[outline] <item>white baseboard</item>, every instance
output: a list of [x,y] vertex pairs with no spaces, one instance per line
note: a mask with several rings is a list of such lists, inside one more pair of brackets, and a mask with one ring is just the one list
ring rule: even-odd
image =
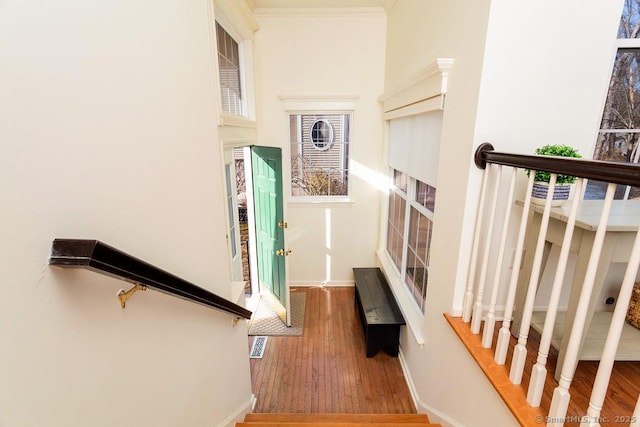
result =
[[401,348],[400,347],[399,356],[400,362],[411,397],[418,413],[428,414],[431,423],[439,423],[446,427],[461,427],[464,425],[456,421],[440,411],[421,401],[411,376]]
[[252,412],[255,406],[257,400],[254,394],[252,394],[250,399],[238,408],[228,417],[224,421],[217,426],[220,427],[234,427],[237,422],[243,421],[246,414]]
[[290,287],[354,287],[354,282],[349,280],[343,281],[319,281],[289,281]]

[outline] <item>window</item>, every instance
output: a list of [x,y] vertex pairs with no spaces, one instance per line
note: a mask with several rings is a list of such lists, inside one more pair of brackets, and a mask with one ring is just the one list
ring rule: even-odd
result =
[[399,171],[393,170],[393,182],[390,189],[389,198],[387,229],[387,251],[398,270],[402,272],[403,239],[406,208],[406,175]]
[[291,172],[291,182],[292,196],[348,196],[348,166],[350,123],[351,114],[290,114]]
[[[597,139],[593,156],[594,159],[620,162],[638,163],[640,158],[640,152],[638,144],[640,137],[640,87],[637,83],[640,79],[640,0],[625,0],[618,32],[618,48],[602,117],[599,134]],[[589,181],[584,198],[595,199],[603,199],[608,184],[598,181]],[[624,199],[631,197],[640,197],[640,188],[624,186],[618,186],[615,198]]]
[[216,27],[218,54],[218,60],[221,94],[222,110],[228,113],[241,116],[245,116],[245,110],[241,83],[240,56],[239,45],[223,27],[216,21]]
[[[424,310],[428,278],[430,247],[433,224],[432,220],[435,207],[436,188],[410,177],[400,171],[393,169],[391,186],[389,198],[389,207],[387,225],[387,252],[400,273],[404,284],[420,309]],[[406,190],[408,186],[413,189],[411,198]]]
[[226,189],[229,220],[230,226],[229,233],[229,237],[231,249],[231,255],[233,259],[237,253],[236,230],[234,216],[234,205],[233,196],[236,191],[236,189],[232,183],[232,178],[235,184],[235,177],[232,177],[232,169],[230,164],[226,164],[225,169]]

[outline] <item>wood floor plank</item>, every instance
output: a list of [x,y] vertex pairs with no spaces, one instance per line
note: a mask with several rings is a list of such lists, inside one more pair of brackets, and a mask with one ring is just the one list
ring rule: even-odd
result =
[[293,292],[306,292],[305,320],[302,336],[269,336],[263,359],[250,359],[253,392],[258,400],[253,412],[276,413],[280,412],[301,413],[387,413],[395,414],[416,413],[398,358],[393,358],[382,352],[371,358],[366,358],[363,333],[354,302],[353,287],[318,288],[297,288]]

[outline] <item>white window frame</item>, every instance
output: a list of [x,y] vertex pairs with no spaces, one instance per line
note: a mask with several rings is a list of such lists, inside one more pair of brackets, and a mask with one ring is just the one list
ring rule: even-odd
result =
[[[220,114],[219,125],[255,128],[255,90],[253,68],[253,34],[258,28],[253,16],[242,10],[238,10],[233,3],[227,1],[215,0],[213,15],[211,21],[212,47],[214,51],[215,86],[217,93],[217,100]],[[233,114],[222,110],[222,92],[220,82],[220,73],[218,61],[218,50],[216,24],[217,22],[234,40],[238,45],[242,110],[242,115]]]
[[[358,96],[348,95],[328,95],[324,96],[310,95],[280,95],[279,98],[282,102],[285,116],[286,130],[286,135],[289,135],[289,115],[323,115],[350,114],[349,135],[349,149],[347,159],[348,190],[346,196],[292,196],[291,173],[291,161],[283,161],[283,175],[285,199],[290,204],[317,206],[343,204],[348,205],[352,204],[352,180],[351,161],[354,151],[354,140],[355,106]],[[288,136],[283,158],[291,159],[291,144]]]
[[[613,73],[618,55],[618,52],[622,49],[632,49],[637,50],[640,54],[640,38],[628,39],[618,38],[616,34],[615,48],[613,54],[610,79],[613,78]],[[598,142],[599,136],[604,133],[620,134],[625,133],[636,133],[640,134],[640,129],[600,129],[598,131],[598,135],[595,139],[592,149],[592,154],[595,154]],[[607,85],[607,93],[605,94],[602,111],[600,115],[601,124],[602,123],[604,112],[609,95],[609,85]],[[634,163],[636,164],[640,163],[640,147],[638,147],[634,158],[630,163]],[[629,196],[631,188],[630,186],[626,186],[622,200],[627,200]]]
[[[407,180],[407,190],[405,194],[394,185],[394,168],[389,167],[390,191],[399,195],[405,201],[404,224],[404,228],[402,238],[402,244],[401,267],[397,266],[388,250],[388,227],[386,231],[384,251],[395,271],[399,276],[404,292],[412,302],[413,307],[421,316],[425,316],[426,295],[422,308],[415,299],[412,291],[409,287],[406,270],[408,258],[409,246],[409,238],[411,214],[411,209],[414,208],[428,219],[433,227],[434,213],[425,207],[416,200],[417,179],[416,179],[405,173]],[[386,219],[388,224],[389,211],[387,213]],[[425,268],[429,269],[428,262]],[[389,201],[387,198],[387,207]]]

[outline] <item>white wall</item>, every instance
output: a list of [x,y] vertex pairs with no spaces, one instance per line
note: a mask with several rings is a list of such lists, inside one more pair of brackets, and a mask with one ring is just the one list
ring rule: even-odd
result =
[[[560,143],[575,146],[585,158],[591,158],[596,139],[615,55],[616,36],[623,2],[618,0],[611,2],[570,2],[559,5],[549,1],[519,7],[508,1],[497,0],[492,2],[490,25],[481,89],[475,146],[489,140],[496,149],[532,155],[537,147],[551,143]],[[515,242],[516,222],[515,215],[521,216],[521,209],[517,208],[512,215],[510,242]],[[526,176],[521,172],[518,183],[522,195],[526,186]],[[511,270],[506,270],[501,273],[502,282],[508,281]],[[479,175],[469,186],[479,188]],[[592,28],[586,35],[582,30],[584,24]],[[543,286],[551,281],[543,277]],[[507,290],[498,299],[504,301]],[[508,246],[510,255],[515,243]],[[544,32],[538,29],[544,22]]]
[[0,270],[2,274],[0,308],[0,424],[4,426],[205,426],[218,425],[251,402],[245,325],[231,327],[231,316],[151,291],[136,294],[123,311],[118,304],[115,293],[129,284],[89,272],[48,267],[47,263],[53,238],[97,238],[225,297],[230,297],[230,274],[225,240],[224,205],[220,152],[216,127],[217,118],[206,0],[142,2],[24,2],[9,0],[0,5],[0,182],[2,206]]
[[385,91],[396,87],[439,58],[453,58],[455,62],[450,75],[444,113],[430,274],[423,334],[425,345],[420,349],[411,333],[405,330],[402,339],[402,350],[421,410],[433,412],[452,424],[473,426],[517,424],[509,412],[443,319],[442,313],[455,311],[460,305],[465,282],[481,174],[472,163],[473,150],[481,143],[489,140],[501,151],[531,153],[536,146],[559,140],[580,147],[582,153],[589,154],[595,138],[614,53],[612,46],[622,2],[571,2],[562,5],[549,1],[526,5],[502,0],[471,2],[405,0],[396,2],[388,17]]
[[[380,108],[377,98],[383,91],[385,31],[385,17],[381,9],[372,13],[345,14],[327,13],[298,13],[294,10],[257,15],[259,29],[256,34],[255,50],[258,105],[257,117],[260,124],[258,131],[259,144],[283,148],[285,175],[285,193],[288,246],[294,251],[288,258],[290,285],[352,284],[352,267],[374,266],[377,243],[378,207],[381,190],[375,185],[381,178],[378,171],[381,159],[382,128]],[[289,149],[288,119],[282,98],[291,96],[356,97],[353,116],[350,155],[351,202],[336,204],[298,204],[291,201],[288,181]]]

